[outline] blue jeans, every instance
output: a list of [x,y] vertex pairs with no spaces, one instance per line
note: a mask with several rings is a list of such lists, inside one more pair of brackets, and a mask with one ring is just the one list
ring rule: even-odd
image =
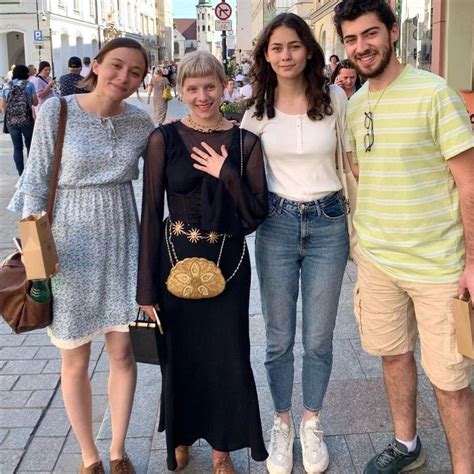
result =
[[304,353],[302,375],[304,408],[311,411],[320,411],[330,377],[332,366],[332,343],[341,286],[349,252],[349,244],[344,201],[339,193],[333,193],[316,201],[306,202],[293,202],[269,193],[269,216],[256,231],[256,263],[261,292],[262,306],[266,329],[267,345],[265,365],[275,410],[280,413],[290,410],[294,375],[294,359],[293,350],[296,327],[296,311],[300,278],[302,297],[302,333]]
[[19,175],[23,174],[24,167],[23,142],[23,138],[27,150],[27,154],[29,154],[33,132],[34,124],[30,124],[32,125],[21,127],[7,127],[14,147],[14,159],[15,165]]

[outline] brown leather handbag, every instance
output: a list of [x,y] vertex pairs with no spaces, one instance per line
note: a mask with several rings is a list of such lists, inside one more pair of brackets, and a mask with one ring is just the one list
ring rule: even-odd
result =
[[[51,324],[52,320],[52,299],[45,303],[35,302],[30,296],[31,281],[27,280],[24,266],[18,251],[5,259],[0,269],[0,313],[7,324],[17,333],[43,328]],[[47,213],[51,223],[53,212],[62,153],[67,116],[67,105],[65,99],[60,98],[60,113],[57,137],[55,147],[51,178],[49,186],[47,204]]]

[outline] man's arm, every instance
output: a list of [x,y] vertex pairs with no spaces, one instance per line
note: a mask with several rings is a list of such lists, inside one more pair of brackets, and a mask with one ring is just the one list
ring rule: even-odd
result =
[[461,294],[468,290],[474,303],[474,148],[472,148],[448,160],[448,165],[458,188],[460,197],[461,215],[463,223],[466,254],[466,267],[459,283],[459,293]]

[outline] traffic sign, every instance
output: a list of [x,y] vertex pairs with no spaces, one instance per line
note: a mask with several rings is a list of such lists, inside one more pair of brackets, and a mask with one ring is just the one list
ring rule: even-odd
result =
[[215,23],[215,30],[218,31],[231,31],[232,29],[232,21],[230,20],[216,20]]
[[43,31],[41,30],[34,30],[34,41],[39,42],[43,41]]
[[215,10],[215,14],[219,20],[227,20],[231,17],[232,11],[232,9],[230,5],[224,2],[223,2],[216,4]]

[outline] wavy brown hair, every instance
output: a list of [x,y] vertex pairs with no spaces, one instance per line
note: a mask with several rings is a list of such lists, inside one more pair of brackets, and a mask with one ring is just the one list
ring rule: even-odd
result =
[[258,37],[253,56],[254,61],[250,73],[253,90],[252,98],[248,102],[248,106],[255,105],[256,111],[254,115],[260,120],[266,115],[270,119],[275,117],[275,110],[274,105],[276,88],[278,84],[276,75],[270,64],[265,57],[269,44],[270,39],[275,29],[281,26],[293,29],[297,34],[307,50],[310,57],[307,61],[303,74],[306,81],[306,96],[308,103],[307,115],[312,120],[321,120],[327,115],[332,115],[333,111],[329,91],[323,71],[325,63],[323,51],[315,39],[307,23],[300,16],[290,13],[282,13],[275,17],[265,28]]

